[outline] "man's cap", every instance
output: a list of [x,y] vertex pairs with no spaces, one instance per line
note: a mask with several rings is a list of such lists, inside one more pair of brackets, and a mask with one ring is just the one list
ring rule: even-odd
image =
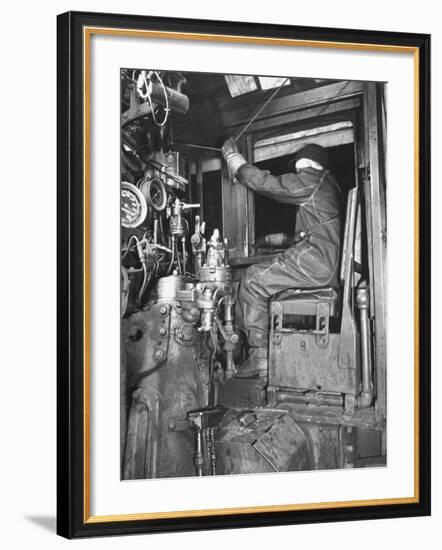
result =
[[294,170],[297,161],[303,158],[306,158],[314,161],[320,164],[325,168],[328,168],[329,160],[329,155],[327,149],[319,145],[315,144],[307,144],[297,151],[292,159],[289,161],[288,165],[290,170]]

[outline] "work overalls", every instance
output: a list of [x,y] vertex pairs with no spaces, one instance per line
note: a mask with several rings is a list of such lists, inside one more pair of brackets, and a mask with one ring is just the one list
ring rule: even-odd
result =
[[277,177],[256,167],[246,164],[239,168],[236,176],[240,182],[260,194],[281,202],[298,206],[296,221],[296,233],[305,236],[286,250],[270,260],[249,267],[242,278],[239,290],[238,301],[239,308],[242,312],[242,322],[248,336],[250,347],[266,347],[268,343],[269,321],[269,297],[281,291],[292,288],[314,288],[330,286],[337,286],[338,270],[340,251],[342,193],[336,181],[329,171],[310,168],[301,169],[298,173],[287,173]]

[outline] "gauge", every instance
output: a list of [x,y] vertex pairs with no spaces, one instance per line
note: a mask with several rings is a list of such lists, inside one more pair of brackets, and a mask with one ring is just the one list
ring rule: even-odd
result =
[[144,196],[148,205],[155,209],[157,211],[162,211],[166,207],[167,201],[167,193],[164,185],[162,181],[158,178],[154,178],[149,180],[145,180],[141,185],[141,189]]
[[126,182],[122,182],[121,189],[121,223],[123,227],[130,228],[136,228],[144,222],[147,214],[147,206],[145,198],[139,189],[133,184]]

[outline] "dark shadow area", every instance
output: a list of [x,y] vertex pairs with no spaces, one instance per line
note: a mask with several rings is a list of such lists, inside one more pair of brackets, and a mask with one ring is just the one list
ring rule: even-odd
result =
[[[296,207],[292,205],[282,203],[261,195],[255,192],[255,240],[259,237],[273,233],[285,233],[293,237],[295,232],[296,214]],[[269,170],[270,173],[276,176],[289,172],[288,163],[293,157],[293,155],[288,155],[254,163],[254,165],[263,170]]]
[[56,516],[25,516],[25,519],[47,531],[54,533],[56,532]]

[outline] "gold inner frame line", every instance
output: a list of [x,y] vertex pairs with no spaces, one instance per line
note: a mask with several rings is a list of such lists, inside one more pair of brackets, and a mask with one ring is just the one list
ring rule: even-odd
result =
[[[84,271],[83,275],[84,291],[84,363],[83,367],[84,387],[83,419],[84,423],[84,487],[83,511],[84,523],[94,523],[158,519],[205,517],[219,515],[330,509],[357,506],[405,505],[419,502],[419,307],[419,102],[419,51],[418,47],[390,45],[289,39],[214,34],[124,29],[101,27],[83,27],[83,82],[84,104],[83,164],[84,172],[83,185],[84,239]],[[90,468],[90,299],[90,96],[90,48],[91,38],[94,34],[98,35],[185,40],[240,43],[294,47],[327,48],[362,51],[398,53],[412,53],[414,64],[414,231],[414,337],[415,344],[414,361],[414,495],[409,497],[277,505],[224,508],[94,516],[91,515]]]

